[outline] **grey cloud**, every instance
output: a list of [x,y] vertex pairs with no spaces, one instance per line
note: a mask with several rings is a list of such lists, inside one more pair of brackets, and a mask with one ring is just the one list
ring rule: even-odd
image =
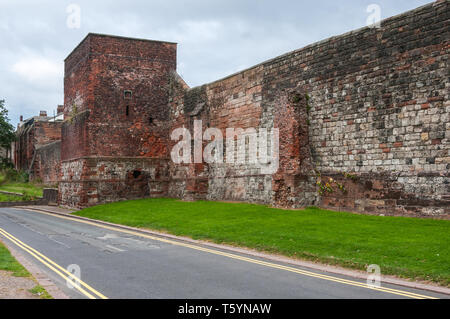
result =
[[[29,117],[37,114],[41,108],[51,114],[58,104],[63,103],[63,60],[89,32],[93,32],[178,42],[179,72],[190,86],[195,86],[212,81],[276,56],[331,36],[336,35],[364,26],[367,16],[366,9],[369,4],[376,3],[381,6],[383,19],[430,2],[430,0],[387,0],[337,1],[327,0],[305,1],[232,0],[222,1],[205,0],[189,1],[176,0],[136,1],[101,1],[0,0],[0,99],[5,98],[13,124],[17,123],[20,114]],[[66,9],[73,2],[81,7],[81,29],[69,29],[66,25],[67,16]]]

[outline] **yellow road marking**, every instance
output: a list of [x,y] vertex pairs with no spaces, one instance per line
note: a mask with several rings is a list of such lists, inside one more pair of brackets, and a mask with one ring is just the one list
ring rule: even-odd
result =
[[[102,299],[108,299],[108,298],[84,282],[56,263],[38,251],[24,243],[9,233],[4,230],[5,229],[0,228],[0,234],[1,234],[19,247],[26,251],[46,266],[52,270],[60,276],[67,281],[68,280],[76,280],[79,284],[73,284],[73,286],[86,296],[91,299],[96,299],[96,296],[100,297]],[[86,288],[96,295],[95,296],[80,287],[80,284]]]
[[272,268],[284,270],[291,272],[300,274],[311,277],[318,278],[348,285],[355,286],[397,295],[404,296],[416,299],[439,299],[434,297],[414,293],[385,287],[380,287],[370,286],[366,284],[355,281],[340,278],[316,273],[291,267],[276,264],[229,253],[227,253],[217,250],[202,247],[195,245],[158,237],[116,227],[105,225],[95,222],[45,212],[26,209],[28,211],[35,212],[64,219],[78,222],[114,231],[130,234],[135,236],[142,237],[157,241],[168,243],[173,245],[180,246],[210,253],[248,262],[265,266]]

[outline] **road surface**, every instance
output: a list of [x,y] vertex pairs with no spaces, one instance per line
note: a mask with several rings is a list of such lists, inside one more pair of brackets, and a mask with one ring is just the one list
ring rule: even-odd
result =
[[[356,298],[422,298],[427,297],[448,298],[449,296],[426,291],[384,284],[379,288],[371,288],[362,280],[271,261],[224,250],[139,233],[54,215],[14,208],[0,208],[0,238],[19,251],[43,272],[65,293],[72,298],[155,298],[184,299],[210,299],[214,298],[241,299]],[[67,280],[72,272],[78,274],[80,279]]]

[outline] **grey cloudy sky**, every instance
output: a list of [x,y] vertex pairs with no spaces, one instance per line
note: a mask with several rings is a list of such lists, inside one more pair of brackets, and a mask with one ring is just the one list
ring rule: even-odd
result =
[[[329,37],[365,26],[368,15],[366,11],[369,4],[379,4],[382,18],[395,15],[431,2],[431,0],[319,0],[312,1],[258,0],[136,0],[121,1],[91,0],[87,1],[43,0],[0,0],[0,99],[6,100],[11,121],[15,126],[21,114],[26,118],[39,114],[39,110],[46,110],[50,115],[63,100],[63,60],[82,39],[90,32],[178,42],[178,72],[191,87],[212,81],[279,55]],[[81,10],[81,28],[68,28],[67,23],[69,15],[66,10],[70,4],[77,4]]]

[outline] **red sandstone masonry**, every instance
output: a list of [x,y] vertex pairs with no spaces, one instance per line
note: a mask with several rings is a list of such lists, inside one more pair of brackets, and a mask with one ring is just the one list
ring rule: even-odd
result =
[[[62,132],[62,167],[60,188],[62,204],[84,206],[117,199],[146,197],[150,195],[148,185],[154,159],[168,160],[168,93],[169,78],[176,66],[176,44],[172,43],[144,40],[94,34],[89,34],[66,60],[65,89],[65,121]],[[97,160],[103,160],[106,165],[118,165],[113,177],[106,179],[95,170],[91,169]],[[137,192],[131,181],[139,185],[148,184]],[[114,159],[122,159],[118,164]],[[136,162],[140,157],[142,161]]]
[[[63,161],[81,156],[133,156],[156,157],[167,154],[167,129],[164,124],[167,119],[167,106],[168,100],[167,89],[170,72],[174,71],[176,66],[176,44],[162,42],[89,34],[83,42],[66,60],[65,91],[65,117],[72,120],[65,123],[64,145],[77,145],[63,151]],[[130,91],[130,97],[125,97],[125,91]],[[73,128],[73,121],[77,122]],[[80,114],[81,119],[77,119]]]
[[[362,177],[358,180],[341,180],[350,190],[344,194],[337,190],[322,197],[321,205],[363,212],[390,211],[396,214],[410,214],[424,216],[449,216],[449,171],[448,151],[449,92],[445,84],[448,80],[448,55],[449,51],[448,34],[448,20],[449,2],[434,3],[383,21],[381,29],[362,29],[309,46],[264,63],[266,88],[264,100],[270,102],[276,99],[282,90],[297,85],[303,86],[310,96],[311,111],[309,115],[311,148],[316,169],[326,174],[341,176],[343,172],[351,172]],[[363,185],[366,178],[383,182],[383,190],[373,191]],[[355,155],[354,149],[362,150]],[[372,199],[380,201],[375,204]]]
[[[15,143],[15,167],[20,170],[30,172],[30,179],[40,180],[47,184],[55,184],[59,179],[60,149],[60,143],[51,147],[46,146],[61,141],[61,131],[62,121],[49,122],[47,119],[39,119],[37,117],[25,123],[23,127],[19,128],[17,135],[17,140]],[[45,156],[45,162],[41,161]]]
[[[223,79],[191,90],[176,74],[176,44],[90,34],[66,60],[65,93],[65,116],[73,119],[63,124],[63,157],[60,190],[62,202],[67,205],[84,206],[124,198],[124,191],[133,187],[131,176],[138,175],[135,182],[139,189],[130,190],[134,197],[166,195],[188,199],[236,200],[274,204],[285,207],[319,205],[368,213],[445,217],[449,215],[449,133],[448,52],[448,20],[449,2],[434,3],[383,21],[381,29],[365,28],[323,41],[289,53]],[[169,151],[176,142],[169,139],[171,130],[183,126],[191,130],[195,119],[203,120],[203,128],[216,127],[224,131],[227,127],[242,128],[279,127],[281,131],[280,170],[275,176],[261,174],[257,168],[247,165],[232,167],[217,164],[175,165],[169,161]],[[348,192],[333,191],[318,198],[315,183],[318,171],[324,179],[331,177],[343,184]],[[301,99],[290,100],[290,94],[299,94]],[[148,160],[139,164],[133,163],[132,158]],[[133,92],[129,99],[123,97],[127,90]],[[350,179],[343,173],[351,173],[357,177]],[[103,177],[106,171],[117,177]]]

